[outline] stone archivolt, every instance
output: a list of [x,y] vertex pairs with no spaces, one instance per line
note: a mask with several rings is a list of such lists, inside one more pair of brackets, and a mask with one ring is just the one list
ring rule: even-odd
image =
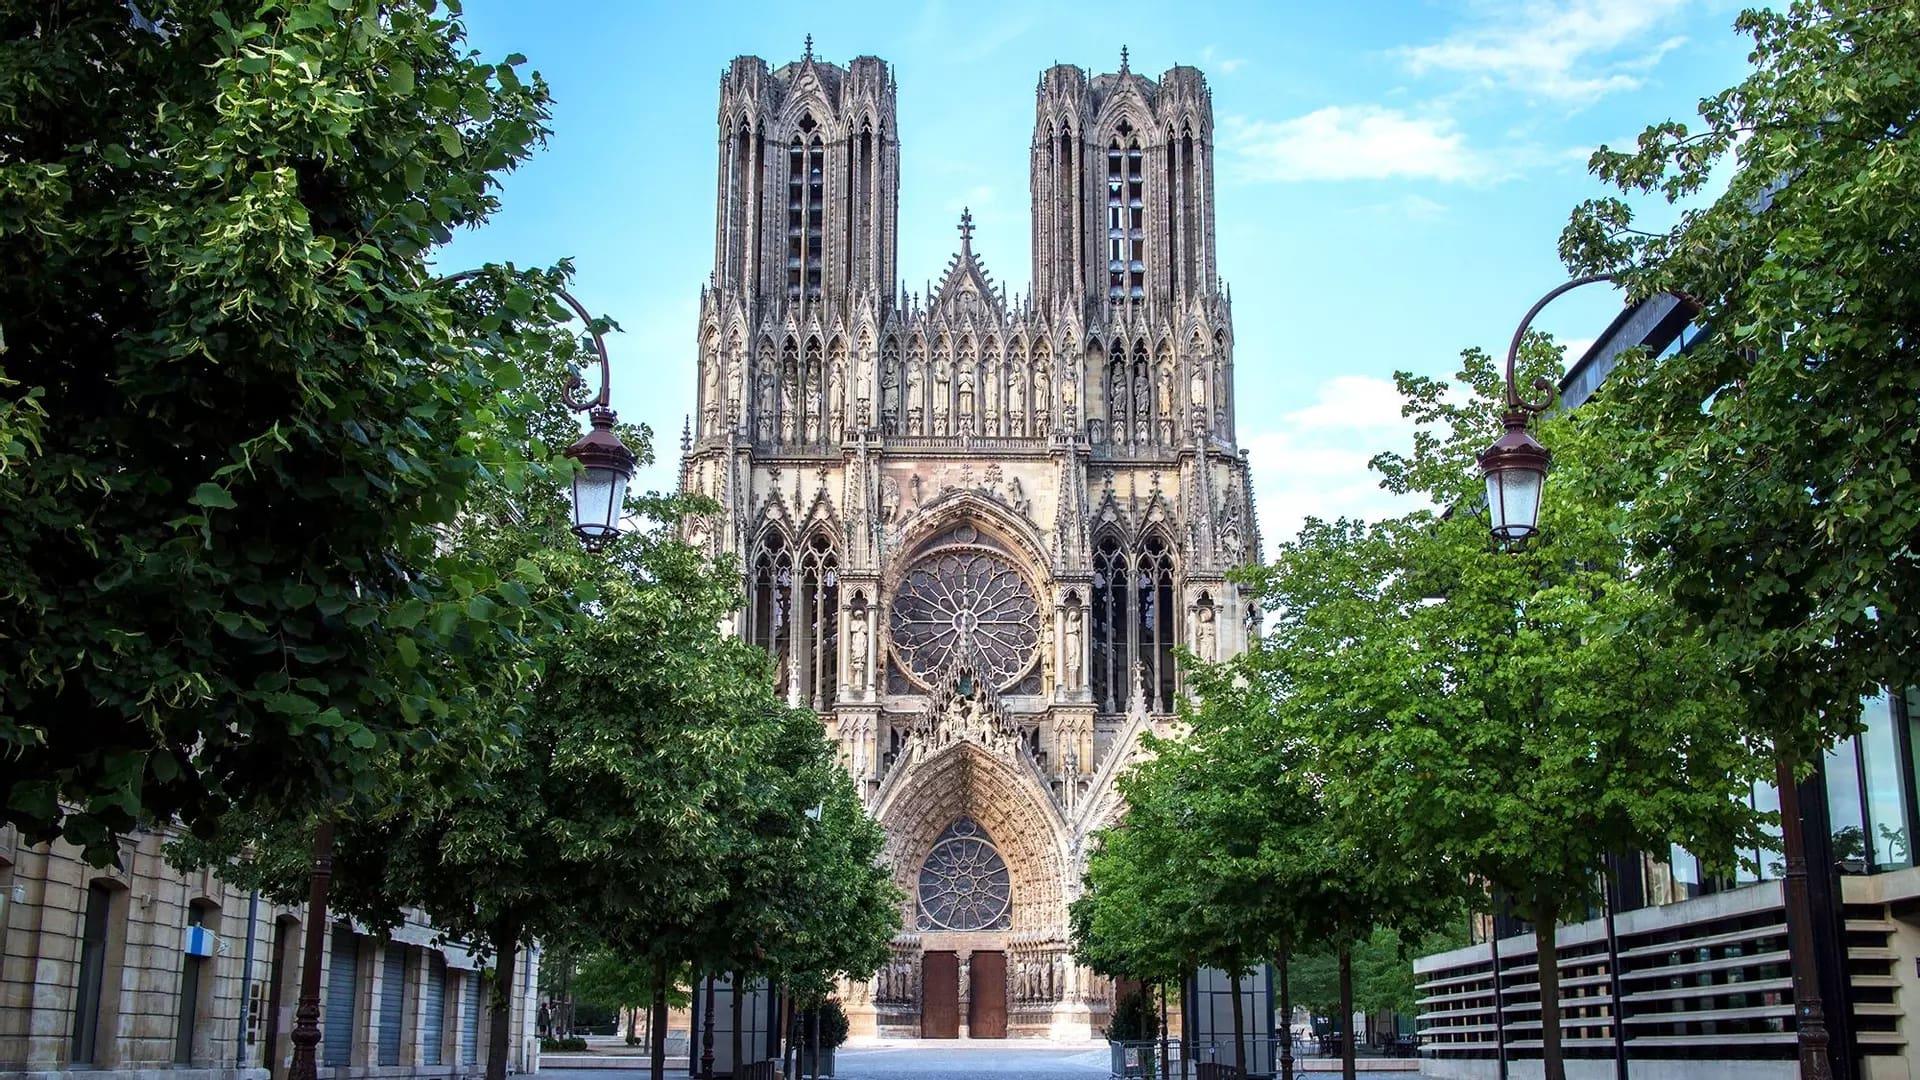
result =
[[1011,297],[975,249],[975,222],[962,214],[957,250],[938,279],[913,292],[897,276],[898,150],[893,72],[877,57],[832,65],[811,54],[779,68],[742,56],[721,76],[714,271],[700,298],[697,398],[683,442],[681,487],[721,506],[686,525],[688,540],[741,561],[749,599],[734,629],[773,654],[787,700],[817,709],[888,839],[887,860],[904,891],[914,896],[931,851],[965,821],[1006,865],[1006,924],[959,932],[905,904],[891,962],[869,983],[844,988],[856,1033],[918,1034],[927,950],[1005,953],[1011,1033],[1085,1037],[1104,1022],[1111,987],[1075,966],[1066,949],[1066,908],[1078,889],[1089,834],[1122,810],[1115,785],[1145,731],[1173,732],[1181,679],[1172,658],[1176,643],[1222,658],[1245,646],[1247,601],[1224,575],[1260,548],[1244,457],[1234,443],[1232,300],[1214,274],[1211,98],[1200,72],[1177,66],[1156,79],[1057,65],[1039,78],[1032,148],[1034,258],[1030,290]]

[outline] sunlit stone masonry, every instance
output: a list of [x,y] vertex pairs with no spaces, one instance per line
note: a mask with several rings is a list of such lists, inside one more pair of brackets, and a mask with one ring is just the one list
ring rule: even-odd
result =
[[1224,575],[1259,551],[1245,457],[1235,443],[1231,301],[1215,271],[1213,112],[1204,75],[1179,66],[1152,80],[1127,69],[1099,76],[1062,64],[1039,76],[1032,143],[1032,286],[1015,297],[989,273],[969,214],[958,221],[958,251],[924,296],[904,291],[897,270],[900,139],[893,72],[874,56],[834,65],[813,56],[777,68],[741,56],[720,77],[714,270],[700,298],[698,403],[684,447],[681,487],[713,497],[722,511],[687,526],[696,544],[741,559],[748,599],[734,629],[774,655],[780,691],[820,714],[889,840],[888,856],[908,899],[890,966],[845,994],[856,1034],[1085,1037],[1105,1022],[1114,988],[1069,959],[1066,920],[1093,833],[1121,812],[1115,785],[1144,732],[1169,729],[1183,688],[1175,646],[1214,659],[1245,647],[1248,601]]

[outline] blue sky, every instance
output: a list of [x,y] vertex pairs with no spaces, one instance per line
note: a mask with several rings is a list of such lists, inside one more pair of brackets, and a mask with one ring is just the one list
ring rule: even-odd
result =
[[[580,299],[623,327],[610,341],[617,409],[654,429],[660,459],[640,483],[672,486],[682,419],[693,399],[697,295],[711,268],[718,75],[735,54],[757,54],[776,66],[799,56],[806,33],[826,60],[874,53],[895,65],[899,85],[901,276],[910,289],[938,276],[957,243],[955,224],[962,205],[974,210],[977,251],[1013,293],[1029,281],[1028,155],[1037,73],[1057,60],[1109,72],[1128,45],[1134,70],[1153,76],[1178,62],[1201,66],[1211,82],[1217,129],[1218,264],[1235,297],[1239,430],[1253,457],[1262,528],[1271,543],[1291,534],[1305,514],[1378,516],[1398,509],[1364,466],[1370,455],[1408,439],[1390,383],[1394,370],[1447,374],[1466,345],[1500,349],[1530,302],[1564,277],[1554,246],[1571,207],[1602,190],[1584,166],[1597,144],[1623,144],[1656,119],[1692,119],[1697,100],[1741,78],[1748,44],[1730,31],[1738,4],[1706,0],[1467,0],[1458,3],[1028,4],[787,4],[467,0],[469,43],[489,59],[520,51],[550,81],[556,100],[550,145],[506,182],[504,210],[484,228],[458,237],[441,262],[450,268],[503,259],[529,265],[573,257]],[[1539,323],[1578,348],[1617,311],[1618,299],[1597,288],[1560,300]]]

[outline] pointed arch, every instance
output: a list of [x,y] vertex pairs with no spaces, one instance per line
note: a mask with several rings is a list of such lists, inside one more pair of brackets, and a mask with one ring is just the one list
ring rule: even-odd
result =
[[750,643],[767,651],[774,662],[776,691],[784,696],[791,691],[791,676],[794,568],[795,544],[782,524],[769,522],[757,535],[752,546],[746,637]]
[[1048,931],[1057,925],[1063,911],[1065,878],[1070,861],[1063,818],[1031,769],[965,740],[959,740],[905,767],[909,771],[884,786],[873,813],[888,836],[887,860],[907,897],[902,913],[904,926],[918,926],[915,896],[919,871],[937,843],[955,822],[966,817],[979,824],[1008,866],[1011,897],[1011,929],[1014,933]]

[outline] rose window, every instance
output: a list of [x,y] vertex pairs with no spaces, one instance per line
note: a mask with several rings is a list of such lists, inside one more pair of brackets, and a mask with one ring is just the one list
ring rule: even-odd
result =
[[1008,867],[977,825],[971,819],[963,818],[951,825],[936,843],[922,866],[918,886],[918,929],[922,931],[972,931],[1005,929],[1010,926],[1010,885]]
[[1026,579],[1004,555],[977,547],[947,547],[931,552],[914,565],[896,592],[891,609],[890,626],[892,642],[905,668],[923,682],[934,680],[967,642],[981,680],[998,690],[1010,685],[1030,667],[1038,650],[1040,622],[1038,604]]

